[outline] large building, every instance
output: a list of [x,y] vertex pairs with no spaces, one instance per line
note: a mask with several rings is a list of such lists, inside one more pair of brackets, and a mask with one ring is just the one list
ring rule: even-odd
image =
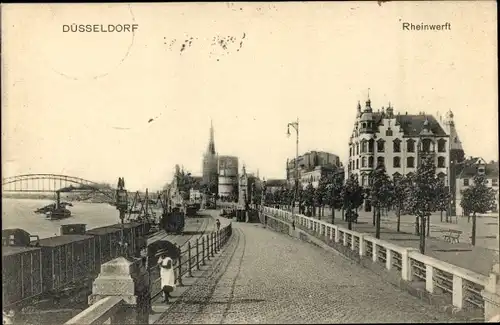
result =
[[343,183],[344,177],[344,167],[341,165],[337,167],[329,166],[320,166],[322,165],[314,167],[312,170],[307,171],[303,171],[300,176],[300,181],[302,188],[306,188],[310,182],[314,188],[317,188],[322,177],[327,177],[336,173]]
[[499,178],[499,163],[492,161],[488,163],[483,159],[470,157],[463,162],[461,170],[458,170],[458,174],[456,180],[456,186],[455,195],[456,199],[455,206],[458,215],[463,215],[463,210],[460,205],[462,196],[461,191],[473,185],[473,177],[478,174],[484,175],[487,181],[487,185],[495,190],[496,190],[496,202],[497,206],[495,210],[496,212],[498,210],[499,192],[498,193],[499,186],[498,182]]
[[224,198],[238,200],[238,157],[232,156],[219,156],[218,161],[218,193],[219,197]]
[[363,110],[359,102],[357,106],[357,114],[349,144],[349,160],[347,168],[348,175],[356,175],[361,186],[368,187],[370,172],[375,169],[378,164],[384,164],[389,176],[394,177],[415,173],[421,161],[427,157],[432,157],[435,163],[437,175],[448,185],[449,175],[450,149],[449,136],[440,123],[432,115],[421,113],[415,115],[395,113],[391,105],[376,112],[372,109],[370,99],[368,99]]
[[[320,151],[310,151],[298,157],[297,162],[299,180],[303,183],[307,183],[313,178],[320,177],[324,172],[335,169],[341,166],[339,156],[331,153]],[[286,174],[289,185],[294,185],[295,175],[295,158],[287,161],[286,166]]]
[[218,170],[218,161],[217,154],[215,150],[214,135],[214,130],[211,122],[210,131],[210,136],[208,145],[207,150],[203,157],[202,178],[202,184],[209,187],[209,192],[216,194],[218,189]]

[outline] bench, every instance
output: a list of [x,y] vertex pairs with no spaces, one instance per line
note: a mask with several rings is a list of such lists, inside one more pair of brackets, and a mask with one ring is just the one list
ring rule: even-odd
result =
[[462,231],[450,229],[449,230],[442,231],[446,233],[442,236],[444,236],[444,240],[451,243],[455,243],[453,242],[459,243],[460,236],[462,233]]

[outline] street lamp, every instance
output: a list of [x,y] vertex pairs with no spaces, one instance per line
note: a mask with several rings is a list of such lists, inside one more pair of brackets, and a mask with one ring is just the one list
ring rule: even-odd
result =
[[116,207],[119,211],[120,215],[119,215],[121,222],[121,251],[122,255],[126,255],[126,249],[124,239],[124,220],[126,212],[128,208],[128,193],[125,188],[124,178],[119,178],[116,193]]
[[295,222],[294,211],[295,204],[298,197],[298,187],[299,183],[298,166],[298,156],[299,134],[299,120],[297,116],[297,120],[294,122],[288,123],[287,128],[287,136],[291,135],[290,131],[290,127],[292,127],[296,132],[296,153],[294,166],[295,168],[295,191],[293,200],[292,205],[292,223],[293,227],[295,226]]

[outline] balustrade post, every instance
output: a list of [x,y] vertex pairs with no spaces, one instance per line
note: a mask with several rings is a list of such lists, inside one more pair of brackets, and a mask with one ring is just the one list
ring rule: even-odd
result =
[[212,257],[215,257],[214,252],[215,254],[215,248],[214,233],[211,233],[211,251]]
[[351,250],[355,250],[355,240],[356,236],[352,234],[351,235]]
[[343,245],[346,246],[347,246],[347,233],[345,232],[343,232]]
[[336,243],[340,242],[339,234],[339,230],[338,227],[339,226],[335,227],[335,241]]
[[452,301],[453,305],[458,308],[461,309],[463,308],[463,280],[460,276],[453,275],[453,284]]
[[425,265],[426,271],[426,290],[431,293],[435,292],[434,291],[434,285],[433,278],[434,268],[430,265]]
[[200,270],[200,266],[199,253],[199,240],[200,239],[196,238],[196,264],[197,270]]
[[372,242],[372,258],[373,262],[377,262],[378,254],[378,245],[374,242]]
[[192,242],[188,241],[188,273],[189,277],[192,277],[192,260],[191,247],[191,243]]
[[364,256],[366,252],[366,247],[364,239],[364,235],[360,234],[362,235],[359,235],[359,254],[360,256]]
[[408,281],[412,281],[412,277],[411,266],[410,262],[409,253],[407,249],[404,249],[401,253],[401,276],[403,280]]
[[218,253],[218,243],[217,232],[215,232],[213,233],[214,239],[214,245],[215,253]]
[[386,248],[386,268],[387,270],[391,270],[392,265],[393,253],[391,249]]
[[209,235],[206,235],[207,241],[206,239],[207,245],[207,250],[206,252],[207,256],[207,260],[210,261],[210,239]]

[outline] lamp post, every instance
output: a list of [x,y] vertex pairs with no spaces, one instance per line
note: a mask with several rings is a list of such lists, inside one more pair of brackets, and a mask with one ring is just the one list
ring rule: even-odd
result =
[[299,183],[298,166],[298,156],[299,134],[299,120],[297,116],[297,120],[294,122],[288,123],[287,128],[287,135],[290,136],[290,127],[292,127],[296,132],[296,152],[294,165],[295,169],[294,177],[295,179],[295,191],[293,200],[292,205],[292,223],[293,227],[295,225],[295,221],[294,210],[295,204],[298,197],[298,187]]
[[124,222],[125,214],[128,208],[128,195],[127,190],[123,187],[125,187],[124,178],[119,178],[116,193],[116,207],[119,211],[119,215],[121,222],[121,240],[120,244],[121,248],[121,255],[126,255],[126,248],[124,240]]

